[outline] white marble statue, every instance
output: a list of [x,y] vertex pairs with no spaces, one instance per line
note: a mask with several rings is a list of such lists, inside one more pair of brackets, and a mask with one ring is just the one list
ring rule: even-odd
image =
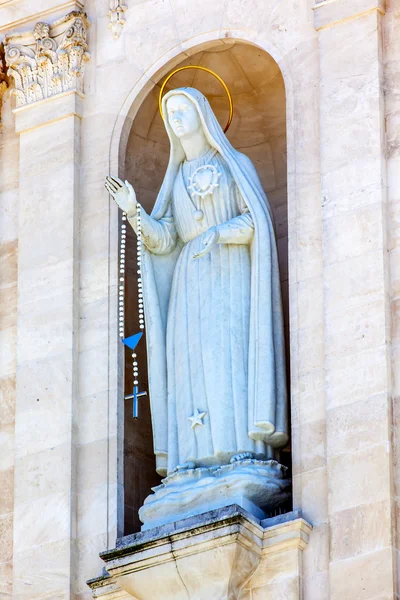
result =
[[[144,252],[142,264],[150,394],[154,441],[158,473],[164,476],[180,470],[221,465],[251,459],[264,460],[271,457],[274,449],[285,445],[288,439],[286,379],[283,322],[277,252],[270,207],[254,167],[249,158],[234,149],[223,132],[206,98],[194,88],[181,88],[168,92],[163,99],[165,123],[171,146],[168,168],[151,216],[140,210]],[[129,223],[136,229],[136,197],[132,186],[109,176],[105,185],[122,210],[127,211]]]

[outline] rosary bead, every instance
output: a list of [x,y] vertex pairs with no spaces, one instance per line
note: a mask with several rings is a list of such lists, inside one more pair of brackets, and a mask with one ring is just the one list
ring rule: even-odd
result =
[[124,276],[125,272],[125,258],[126,236],[126,212],[122,211],[122,215],[121,230],[120,249],[119,268],[120,276],[119,280],[121,285],[119,286],[118,297],[118,311],[119,331],[119,335],[121,339],[124,337],[124,320],[125,322],[124,313],[124,307],[125,301],[124,294],[125,290],[124,286],[125,278]]

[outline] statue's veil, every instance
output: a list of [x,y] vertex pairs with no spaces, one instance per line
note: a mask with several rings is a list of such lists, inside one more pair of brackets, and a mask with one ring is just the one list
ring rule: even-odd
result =
[[[187,97],[196,107],[208,142],[224,158],[249,209],[254,223],[254,236],[251,248],[251,302],[249,343],[248,428],[250,438],[273,447],[280,447],[286,443],[288,438],[286,377],[283,318],[277,252],[270,207],[254,167],[248,157],[235,150],[224,134],[206,98],[198,90],[188,87],[171,90],[163,98],[162,105],[166,129],[171,143],[169,162],[164,180],[151,215],[155,219],[159,220],[165,216],[171,201],[174,182],[181,163],[186,159],[181,143],[168,124],[166,102],[171,96],[179,94]],[[168,421],[166,335],[168,304],[174,268],[181,248],[180,244],[169,255],[155,255],[144,249],[143,266],[143,286],[144,290],[147,346],[150,351],[149,378],[154,444],[157,461],[157,471],[162,475],[166,475],[168,444]]]

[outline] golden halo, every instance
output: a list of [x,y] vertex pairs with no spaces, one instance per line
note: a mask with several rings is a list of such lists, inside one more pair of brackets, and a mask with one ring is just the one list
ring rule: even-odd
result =
[[227,86],[220,76],[211,70],[205,67],[194,65],[188,65],[176,69],[166,77],[161,87],[159,95],[159,110],[162,117],[164,119],[162,108],[162,99],[164,90],[166,85],[171,78],[177,73],[184,70],[191,69],[198,69],[206,72],[212,75],[220,82],[224,89],[227,95],[229,103],[229,117],[226,125],[224,129],[225,134],[229,128],[232,121],[233,115],[233,104],[232,97]]

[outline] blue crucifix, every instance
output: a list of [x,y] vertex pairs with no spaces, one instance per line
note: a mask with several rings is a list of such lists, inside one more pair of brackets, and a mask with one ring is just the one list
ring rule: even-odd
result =
[[[139,393],[139,389],[135,375],[134,378],[133,394],[126,396],[125,400],[133,399],[133,419],[138,419],[138,401],[139,397],[146,396],[148,392],[144,391]],[[128,347],[133,351],[134,351],[143,334],[142,332],[129,337],[122,340],[124,344]]]

